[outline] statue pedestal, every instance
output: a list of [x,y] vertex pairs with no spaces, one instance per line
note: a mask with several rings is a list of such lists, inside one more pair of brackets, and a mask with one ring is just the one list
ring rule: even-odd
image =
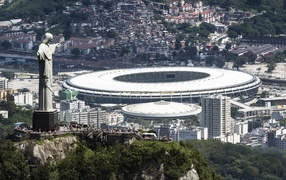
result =
[[46,132],[51,131],[55,131],[57,127],[58,118],[58,114],[56,110],[51,111],[47,111],[35,110],[33,113],[33,131],[39,131],[43,132],[44,131]]

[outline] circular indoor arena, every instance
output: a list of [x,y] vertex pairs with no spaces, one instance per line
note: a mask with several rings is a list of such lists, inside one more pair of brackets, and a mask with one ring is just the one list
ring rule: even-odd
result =
[[197,105],[188,103],[169,102],[165,101],[158,101],[154,102],[142,103],[128,105],[122,108],[122,110],[125,120],[134,119],[138,119],[138,118],[146,120],[161,120],[186,119],[194,115],[197,116],[201,111],[201,107]]

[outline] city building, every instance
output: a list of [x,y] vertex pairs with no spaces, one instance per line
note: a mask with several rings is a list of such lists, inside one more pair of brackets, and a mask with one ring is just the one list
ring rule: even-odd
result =
[[246,121],[244,122],[237,122],[234,127],[234,133],[241,134],[239,135],[243,135],[247,133],[248,133],[248,122]]
[[[122,113],[121,114],[121,109],[120,111],[118,110],[114,110],[113,112],[107,113],[107,117],[106,115],[107,120],[107,124],[116,126],[117,125],[121,123],[124,123],[124,117]],[[108,110],[105,111],[109,112]]]
[[106,123],[106,111],[99,109],[90,108],[86,107],[87,108],[69,110],[65,111],[64,115],[61,120],[61,121],[69,123],[71,122],[75,122],[79,124],[92,125],[97,128],[100,128],[100,125]]
[[165,137],[163,136],[168,137],[170,137],[170,125],[166,124],[162,124],[158,126],[154,126],[153,130],[156,132],[158,137],[162,136]]
[[208,128],[208,137],[211,138],[215,138],[219,137],[224,136],[232,132],[231,127],[230,105],[230,97],[223,96],[219,95],[213,95],[211,96],[202,98],[201,100],[202,110],[201,114],[200,125]]
[[8,89],[8,79],[4,77],[0,77],[0,90],[4,90]]
[[9,95],[18,93],[18,90],[11,89],[7,89],[5,90],[0,90],[0,100],[2,101],[6,101],[7,100],[7,96]]
[[22,92],[14,94],[13,95],[15,104],[18,105],[28,105],[33,106],[33,94],[29,92]]
[[72,110],[77,109],[81,109],[85,107],[85,102],[80,100],[74,99],[72,100],[61,100],[60,103],[60,111]]
[[272,109],[269,107],[255,107],[249,106],[240,102],[232,100],[231,101],[231,106],[234,107],[238,108],[237,117],[237,119],[243,121],[250,120],[254,120],[258,117],[262,117],[262,116],[266,117],[271,117],[272,113]]
[[68,98],[72,100],[61,100],[60,103],[60,121],[69,122],[70,122],[70,112],[67,118],[66,116],[68,115],[66,113],[68,112],[79,111],[84,108],[86,107],[85,104],[85,102],[83,101],[71,98]]
[[8,118],[8,111],[4,110],[0,110],[0,115],[4,118]]
[[260,128],[262,127],[254,129],[253,130],[241,136],[242,138],[242,139],[241,143],[252,147],[268,147],[266,146],[267,138],[267,132],[270,130],[267,128]]
[[228,133],[228,134],[220,136],[221,137],[215,137],[214,139],[220,140],[220,141],[228,143],[237,144],[235,143],[240,143],[240,135],[236,133]]
[[171,129],[170,137],[171,137],[173,141],[193,140],[207,140],[208,138],[208,128],[204,127],[193,126],[189,128],[183,128],[179,127],[172,130]]
[[278,128],[274,128],[267,132],[267,141],[268,147],[272,147],[282,150],[286,150],[286,129],[283,127],[276,127]]

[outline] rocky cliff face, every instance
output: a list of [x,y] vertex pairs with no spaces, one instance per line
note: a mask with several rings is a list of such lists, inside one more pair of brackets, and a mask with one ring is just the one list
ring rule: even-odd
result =
[[30,164],[43,164],[47,163],[54,164],[60,160],[66,157],[69,152],[70,152],[76,147],[77,137],[73,136],[69,136],[67,137],[58,137],[51,140],[34,141],[32,140],[23,141],[16,144],[16,146],[19,150],[23,152],[24,154],[28,159]]
[[196,170],[195,169],[191,169],[193,170],[188,171],[186,175],[180,178],[179,180],[199,180],[199,176]]
[[[28,140],[20,142],[15,144],[18,149],[23,152],[29,161],[30,164],[38,165],[47,163],[50,164],[55,164],[59,161],[65,158],[71,151],[75,149],[77,145],[78,137],[74,136],[69,136],[65,137],[59,137],[48,140],[43,140],[39,141],[33,140]],[[134,174],[133,180],[139,179],[150,180],[156,180],[154,179],[162,180],[166,179],[165,174],[165,164],[163,163],[159,164],[155,162],[150,162],[146,164],[143,164],[142,171],[138,174]],[[199,180],[199,176],[193,165],[192,169],[188,171],[185,175],[179,178],[179,180]]]
[[[161,164],[159,170],[158,169],[152,172],[146,173],[146,171],[142,170],[141,178],[137,177],[137,176],[133,178],[136,179],[153,180],[157,180],[155,179],[161,180],[165,180],[164,171],[164,164]],[[183,177],[179,178],[179,180],[199,180],[199,176],[196,170],[195,170],[193,166],[192,169],[186,173]]]

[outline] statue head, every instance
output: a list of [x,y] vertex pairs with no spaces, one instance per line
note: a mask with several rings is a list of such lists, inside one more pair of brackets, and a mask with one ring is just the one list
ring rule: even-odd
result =
[[51,42],[52,42],[53,38],[53,35],[50,33],[45,33],[43,43],[47,44]]

